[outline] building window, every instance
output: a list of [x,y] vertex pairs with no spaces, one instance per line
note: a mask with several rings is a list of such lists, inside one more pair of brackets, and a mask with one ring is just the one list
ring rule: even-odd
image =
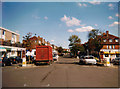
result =
[[108,50],[108,46],[107,44],[107,48]]
[[36,39],[35,42],[36,43],[37,43]]
[[39,41],[39,44],[41,44],[41,41]]
[[0,38],[2,38],[2,30],[0,28]]
[[105,57],[109,57],[109,55],[107,54],[105,54]]
[[112,49],[112,45],[111,46],[110,44],[109,49]]
[[115,42],[118,42],[118,39],[115,39]]
[[113,49],[115,49],[115,45],[113,45]]
[[106,40],[103,40],[103,42],[106,42]]
[[109,39],[109,42],[112,42],[112,39]]
[[3,30],[3,34],[1,35],[5,35],[5,30]]

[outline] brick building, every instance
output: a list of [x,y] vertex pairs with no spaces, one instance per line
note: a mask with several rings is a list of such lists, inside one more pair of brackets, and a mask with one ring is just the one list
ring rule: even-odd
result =
[[102,34],[104,35],[99,37],[103,38],[101,39],[103,40],[101,44],[103,44],[103,46],[101,50],[100,51],[100,55],[101,59],[106,58],[110,58],[111,60],[115,58],[120,56],[120,52],[119,47],[120,47],[119,42],[119,37],[109,34],[109,31],[105,31],[107,32]]
[[[25,48],[28,49],[33,50],[31,49],[36,49],[36,46],[39,45],[44,45],[51,46],[50,42],[48,41],[44,41],[46,40],[39,36],[38,37],[34,36],[30,38],[31,46]],[[27,41],[23,40],[23,44],[26,44],[26,42]]]

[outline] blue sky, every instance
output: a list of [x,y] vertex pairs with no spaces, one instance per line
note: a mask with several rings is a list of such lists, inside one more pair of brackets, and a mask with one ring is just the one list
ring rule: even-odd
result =
[[107,30],[112,34],[118,36],[118,16],[119,18],[118,11],[118,3],[116,2],[3,2],[2,7],[2,27],[6,28],[13,31],[18,32],[20,35],[20,40],[22,43],[22,37],[28,33],[28,32],[32,32],[34,34],[32,35],[37,34],[37,36],[40,36],[46,39],[46,41],[50,41],[50,43],[52,43],[58,46],[62,46],[63,47],[68,48],[69,42],[68,40],[69,36],[74,35],[74,34],[79,36],[82,42],[82,43],[87,42],[88,38],[88,34],[91,29],[99,29],[103,32],[105,32]]

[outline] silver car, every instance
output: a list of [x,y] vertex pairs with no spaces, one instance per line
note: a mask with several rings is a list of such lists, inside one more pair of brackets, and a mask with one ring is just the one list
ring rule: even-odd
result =
[[80,58],[79,63],[82,64],[80,63],[85,64],[96,64],[97,63],[94,57],[92,56],[85,56],[82,58]]

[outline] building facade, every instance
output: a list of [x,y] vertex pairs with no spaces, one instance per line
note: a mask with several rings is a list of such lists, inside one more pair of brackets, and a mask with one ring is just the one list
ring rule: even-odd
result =
[[7,56],[8,58],[12,56],[17,56],[21,57],[21,58],[25,56],[25,52],[27,50],[21,46],[23,45],[20,45],[19,40],[19,36],[21,36],[17,33],[10,30],[6,29],[2,27],[0,27],[0,51],[1,57]]
[[2,27],[0,27],[0,38],[1,42],[6,41],[11,41],[9,42],[14,43],[19,42],[19,34],[15,32],[9,30]]
[[[36,46],[39,45],[44,45],[51,46],[50,42],[48,41],[44,41],[46,40],[39,36],[38,37],[34,36],[29,39],[31,40],[29,40],[31,45],[25,48],[28,50],[36,49]],[[26,44],[26,40],[23,40],[23,44]]]
[[100,58],[102,59],[107,58],[112,59],[110,60],[117,58],[115,57],[120,57],[120,49],[119,51],[120,46],[119,41],[119,37],[109,34],[109,30],[108,32],[107,30],[105,34],[104,32],[102,37],[101,35],[102,40],[103,40],[101,44],[103,45],[102,49],[100,51]]

